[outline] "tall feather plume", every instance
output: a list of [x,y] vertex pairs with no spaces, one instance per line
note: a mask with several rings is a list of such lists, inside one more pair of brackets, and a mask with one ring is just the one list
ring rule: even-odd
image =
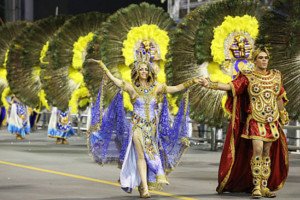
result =
[[153,24],[157,25],[160,29],[165,30],[170,30],[174,26],[174,22],[164,10],[153,5],[146,3],[142,3],[138,5],[133,4],[125,8],[120,9],[114,14],[110,16],[104,25],[103,32],[103,43],[101,46],[101,55],[104,62],[108,67],[108,68],[115,67],[120,64],[124,64],[124,58],[122,54],[123,42],[126,38],[128,33],[132,27],[138,27],[144,24]]
[[[103,71],[99,66],[98,64],[89,62],[85,62],[84,64],[83,71],[84,79],[87,86],[90,92],[93,101],[95,101],[97,97],[101,83],[101,81],[103,78]],[[92,58],[94,59],[101,60],[101,56],[100,51],[103,38],[102,37],[99,33],[95,33],[95,35],[93,39],[89,44],[87,51],[86,59]],[[104,82],[103,88],[104,94],[103,92],[104,98],[104,103],[111,102],[111,100],[115,95],[118,91],[118,89],[113,82],[106,78]],[[112,72],[116,77],[120,78],[121,76],[117,70],[116,69],[111,70],[111,74]]]
[[[44,89],[47,95],[47,100],[52,104],[58,106],[58,108],[64,110],[69,107],[69,101],[74,90],[84,85],[84,83],[79,84],[70,79],[69,74],[69,70],[72,65],[73,51],[73,47],[74,43],[78,40],[80,36],[85,36],[90,33],[98,30],[102,26],[102,22],[106,19],[107,15],[101,13],[93,12],[91,13],[86,13],[75,16],[67,21],[55,34],[55,35],[50,42],[47,57],[49,64],[43,65],[42,76],[42,82],[44,85]],[[79,73],[83,73],[80,70]]]
[[[168,62],[166,67],[168,80],[168,85],[175,85],[183,82],[193,77],[201,76],[199,65],[205,62],[209,62],[213,60],[211,54],[210,46],[213,39],[214,28],[220,25],[226,16],[242,16],[246,14],[253,16],[256,16],[257,4],[252,1],[242,0],[228,0],[226,1],[219,1],[214,3],[206,4],[197,8],[187,15],[178,25],[172,39],[168,56]],[[191,89],[191,104],[192,110],[191,115],[195,120],[213,125],[221,125],[224,117],[224,113],[222,109],[221,102],[224,92],[220,91],[209,90],[203,87],[197,86],[193,86]]]
[[[169,32],[172,27],[175,27],[174,22],[170,17],[163,9],[147,3],[142,3],[138,5],[134,4],[119,10],[108,18],[102,28],[98,38],[94,38],[94,41],[90,43],[91,45],[86,58],[102,59],[106,65],[114,76],[118,78],[122,77],[118,67],[125,64],[125,59],[122,52],[123,47],[123,43],[127,38],[129,32],[135,27],[139,27],[143,25],[155,25],[159,27],[159,29]],[[102,79],[103,72],[96,63],[85,63],[84,72],[84,78],[94,100],[96,96]],[[112,98],[119,89],[110,81],[106,79],[106,85],[104,85],[104,103],[110,102]],[[132,48],[132,54],[134,53]],[[96,48],[100,47],[100,49]]]
[[[11,43],[11,42],[16,36],[20,34],[24,27],[26,27],[29,23],[19,21],[21,22],[13,22],[7,23],[1,26],[0,29],[0,77],[0,94],[2,94],[4,89],[8,86],[8,83],[6,77],[6,66],[3,66],[6,64],[7,52]],[[3,102],[0,99],[0,101],[1,106]]]
[[40,55],[43,47],[50,39],[58,28],[64,24],[66,17],[62,16],[57,16],[55,17],[50,17],[37,21],[24,29],[20,35],[13,40],[9,50],[9,56],[7,62],[7,78],[12,92],[25,104],[34,108],[39,105],[40,101],[38,94],[41,90],[40,71]]

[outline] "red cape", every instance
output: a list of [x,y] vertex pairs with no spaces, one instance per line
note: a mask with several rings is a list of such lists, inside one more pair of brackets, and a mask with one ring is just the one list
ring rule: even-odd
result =
[[[244,110],[248,105],[248,95],[246,94],[234,96],[229,95],[225,107],[231,114],[231,121],[228,128],[219,167],[217,193],[230,192],[251,192],[252,188],[253,188],[250,164],[250,160],[252,156],[252,140],[241,138],[242,131],[246,123],[247,114]],[[288,174],[288,151],[286,138],[281,128],[279,128],[280,136],[272,145],[270,152],[271,164],[271,174],[268,183],[268,188],[272,191],[280,189],[284,184]]]

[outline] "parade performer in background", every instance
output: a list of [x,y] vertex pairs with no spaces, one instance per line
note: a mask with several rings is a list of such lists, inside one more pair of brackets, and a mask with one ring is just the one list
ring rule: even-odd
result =
[[26,106],[23,104],[13,95],[11,101],[11,107],[9,115],[8,126],[8,132],[9,132],[16,135],[16,139],[21,140],[25,138],[25,134],[26,135],[30,133],[30,126],[28,113],[27,106]]
[[271,69],[267,69],[270,56],[266,48],[259,48],[253,52],[252,58],[255,65],[254,70],[242,70],[232,82],[228,84],[210,81],[209,79],[201,78],[202,85],[211,89],[228,91],[228,99],[226,103],[226,108],[231,114],[231,121],[228,129],[219,167],[219,185],[217,189],[218,193],[227,192],[243,192],[252,191],[252,198],[268,197],[268,198],[277,196],[273,191],[281,188],[284,184],[288,174],[288,150],[285,136],[282,130],[282,126],[288,123],[289,118],[284,106],[287,102],[286,94],[283,86],[281,74],[278,70]]
[[[105,149],[109,143],[117,138],[122,138],[123,141],[117,150],[119,150],[111,160],[115,159],[122,163],[122,169],[120,175],[121,188],[127,192],[131,192],[133,188],[139,186],[140,197],[149,199],[150,195],[148,189],[159,189],[163,183],[168,184],[166,176],[178,163],[182,154],[187,147],[189,142],[187,138],[188,134],[188,97],[184,98],[179,109],[177,116],[172,127],[169,123],[169,118],[168,105],[165,97],[163,97],[166,93],[174,93],[185,89],[197,82],[196,78],[175,86],[168,86],[165,84],[161,84],[156,81],[156,75],[154,70],[151,52],[144,47],[147,42],[143,41],[137,53],[137,59],[132,69],[131,74],[132,84],[123,80],[119,79],[112,75],[102,61],[90,59],[89,62],[97,62],[111,81],[117,86],[130,94],[131,101],[133,104],[133,111],[130,124],[126,121],[122,99],[119,92],[108,108],[102,119],[102,124],[100,130],[92,135],[90,146],[93,156],[101,162],[106,159],[107,153]],[[112,127],[113,113],[118,113],[116,117],[118,122],[115,128]],[[161,96],[164,100],[161,111],[158,110],[158,104]],[[116,130],[116,136],[111,136],[114,130]]]
[[1,127],[6,125],[6,110],[4,106],[1,106],[0,111],[0,129]]
[[29,118],[31,130],[33,131],[37,130],[37,122],[39,121],[40,117],[40,108],[33,108],[35,109],[29,108]]
[[58,107],[52,107],[52,110],[50,119],[48,127],[48,136],[52,138],[56,138],[56,144],[68,144],[68,143],[67,139],[73,135],[74,135],[74,131],[71,124],[70,120],[70,116],[69,111],[63,112],[56,108]]

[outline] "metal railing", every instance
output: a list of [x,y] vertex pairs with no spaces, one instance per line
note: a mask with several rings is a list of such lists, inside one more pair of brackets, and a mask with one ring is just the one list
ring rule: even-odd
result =
[[[215,127],[210,127],[206,125],[204,125],[198,124],[197,126],[193,125],[193,135],[190,139],[193,145],[202,145],[204,144],[209,146],[208,150],[215,151],[222,148],[226,134],[226,132],[227,128],[225,127],[221,129],[219,129]],[[283,129],[287,139],[288,147],[289,151],[295,151],[300,153],[300,123],[298,122],[294,122],[290,123],[296,125],[288,125],[284,126],[284,129]]]
[[[199,124],[191,121],[192,131],[190,140],[192,145],[205,146],[205,150],[217,151],[218,149],[222,149],[224,141],[226,134],[227,127],[225,126],[222,128],[211,127],[205,124]],[[300,122],[291,122],[290,125],[284,126],[284,131],[286,135],[288,144],[288,150],[293,151],[300,152]],[[73,129],[78,133],[76,134],[81,135],[86,132],[88,128],[87,121],[87,114],[79,114],[77,115],[72,115],[72,121]],[[46,129],[47,128],[51,113],[49,112],[44,112],[40,118],[40,128]]]

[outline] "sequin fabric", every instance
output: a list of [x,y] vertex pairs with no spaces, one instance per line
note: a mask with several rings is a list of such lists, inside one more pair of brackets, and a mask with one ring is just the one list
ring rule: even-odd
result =
[[[183,153],[188,146],[189,142],[187,138],[188,134],[188,129],[189,109],[187,105],[188,102],[183,98],[178,113],[172,121],[169,111],[167,99],[165,95],[160,110],[155,95],[144,94],[148,97],[139,96],[135,101],[133,105],[134,108],[133,113],[126,115],[123,103],[123,96],[119,91],[106,110],[102,110],[99,106],[101,101],[101,91],[99,91],[98,97],[92,109],[92,121],[91,126],[98,124],[102,125],[96,130],[92,130],[90,136],[89,142],[91,154],[97,163],[102,164],[114,162],[121,165],[125,162],[131,148],[132,134],[141,134],[141,142],[144,150],[144,154],[147,166],[147,177],[149,188],[156,189],[160,187],[162,183],[168,183],[166,176],[178,163]],[[123,188],[126,191],[132,191],[132,188],[139,185],[128,183],[120,185],[129,185],[129,187]],[[136,163],[130,163],[131,168],[135,168]],[[102,122],[96,121],[101,119],[102,114]]]

